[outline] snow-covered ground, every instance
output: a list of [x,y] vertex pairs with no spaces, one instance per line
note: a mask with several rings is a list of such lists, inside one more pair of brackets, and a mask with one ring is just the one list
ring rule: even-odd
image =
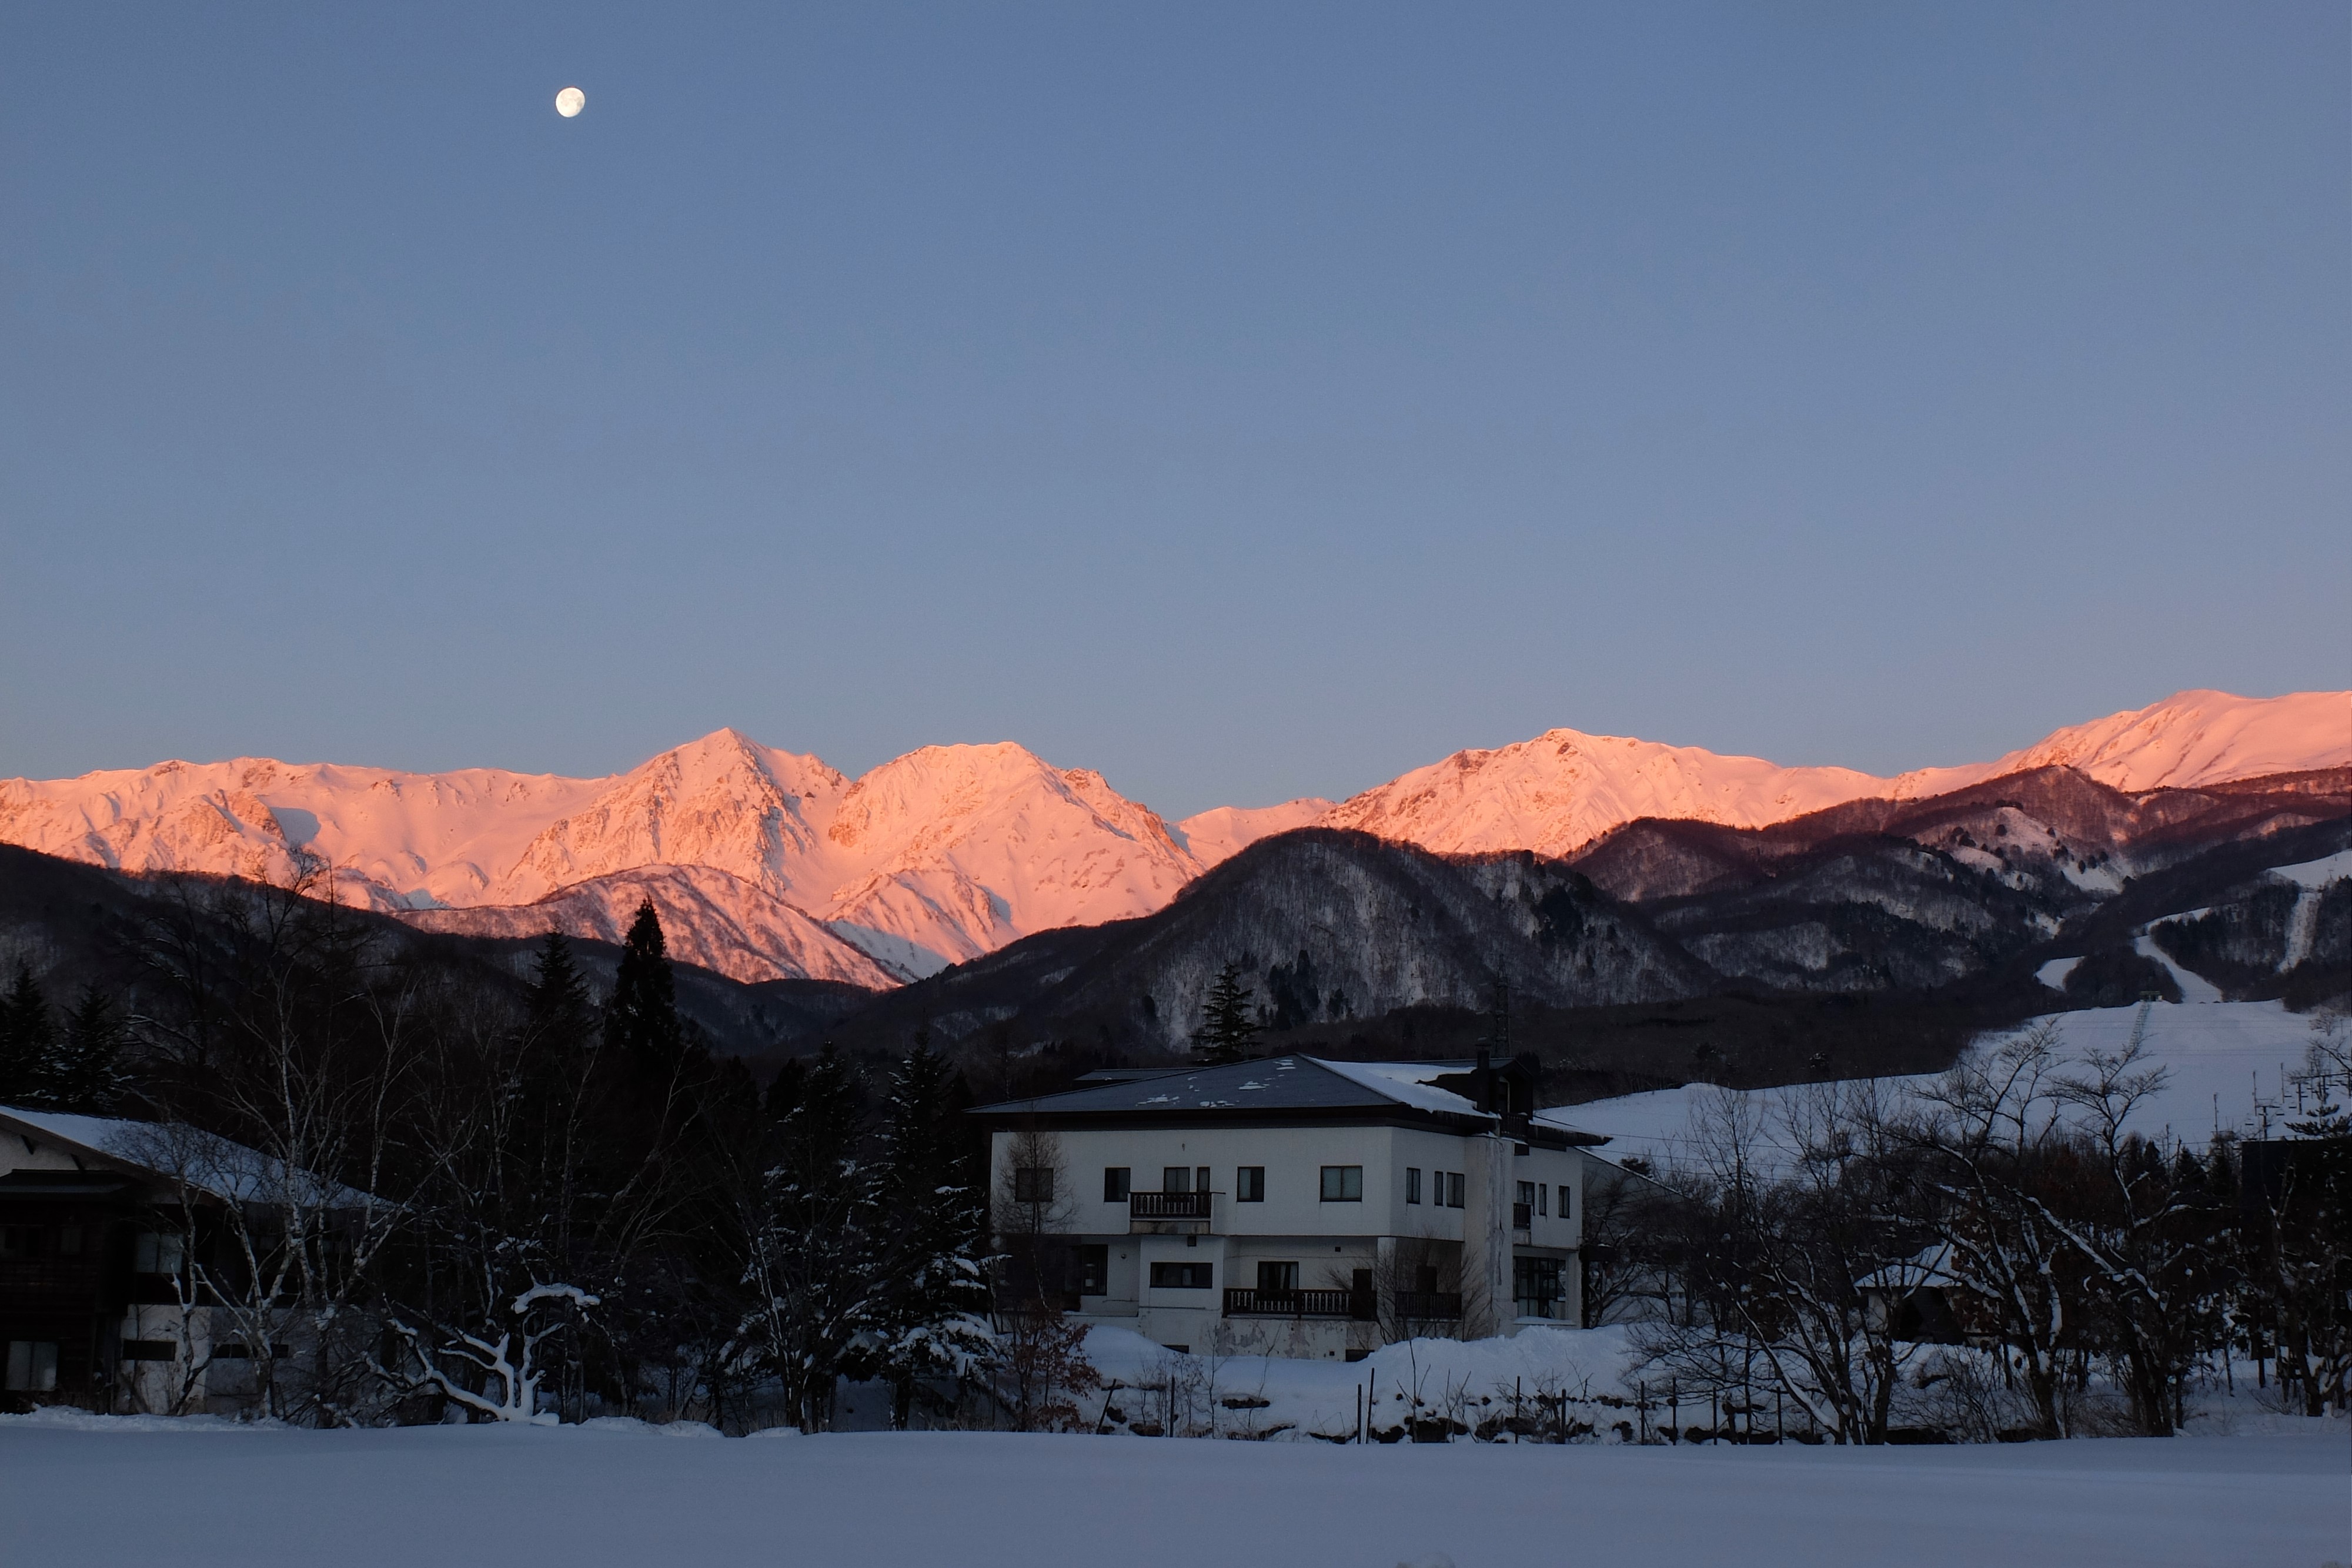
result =
[[2307,1568],[2347,1557],[2346,1457],[2340,1426],[2330,1437],[2082,1441],[1960,1448],[1803,1448],[1276,1445],[944,1433],[723,1440],[704,1428],[441,1427],[322,1433],[192,1424],[160,1432],[127,1424],[0,1418],[0,1558],[12,1564],[378,1565],[561,1564],[564,1568],[703,1563],[1193,1568],[1203,1562],[1322,1568],[1615,1563],[1797,1565],[2279,1564]]
[[[2302,1067],[2311,1039],[2311,1017],[2289,1012],[2280,1002],[2189,1002],[2152,1006],[2144,1043],[2145,1060],[2168,1073],[2164,1090],[2144,1104],[2133,1125],[2152,1134],[2165,1127],[2185,1141],[2200,1145],[2218,1130],[2253,1134],[2263,1125],[2259,1102],[2271,1105],[2269,1124],[2275,1131],[2283,1089],[2289,1115],[2294,1112],[2288,1075]],[[1710,1085],[1695,1085],[1562,1107],[1547,1114],[1559,1122],[1611,1137],[1599,1154],[1612,1160],[1632,1156],[1657,1162],[1682,1155],[1689,1147],[1693,1112],[1726,1092]],[[2062,1056],[2090,1048],[2115,1052],[2126,1043],[2139,1008],[2136,1006],[2053,1013],[2062,1031]],[[1769,1113],[1783,1092],[1760,1090],[1748,1096],[1764,1103],[1767,1134],[1777,1119]],[[1885,1081],[1892,1086],[1925,1081],[1900,1078]]]
[[1411,1421],[1442,1419],[1472,1427],[1509,1412],[1514,1396],[1528,1402],[1568,1397],[1563,1417],[1588,1425],[1605,1441],[1617,1420],[1633,1418],[1622,1401],[1636,1391],[1624,1374],[1630,1356],[1622,1325],[1588,1331],[1529,1327],[1515,1336],[1468,1342],[1430,1337],[1385,1346],[1360,1362],[1180,1354],[1124,1329],[1099,1325],[1088,1333],[1086,1351],[1107,1387],[1088,1399],[1087,1414],[1104,1403],[1125,1418],[1113,1427],[1142,1422],[1183,1435],[1265,1438],[1276,1441],[1347,1440],[1362,1426],[1393,1439]]

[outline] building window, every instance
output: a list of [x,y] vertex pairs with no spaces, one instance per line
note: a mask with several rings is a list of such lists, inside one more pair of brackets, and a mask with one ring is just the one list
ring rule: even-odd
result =
[[134,1240],[132,1270],[135,1273],[156,1275],[176,1275],[181,1271],[184,1255],[181,1238],[177,1234],[142,1231]]
[[1262,1261],[1256,1265],[1257,1291],[1262,1294],[1294,1294],[1298,1291],[1299,1265],[1295,1261]]
[[1418,1167],[1406,1167],[1405,1202],[1416,1206],[1422,1202],[1422,1170]]
[[1321,1167],[1321,1202],[1360,1202],[1362,1198],[1362,1180],[1363,1167],[1360,1166],[1326,1166]]
[[1517,1316],[1550,1319],[1558,1316],[1562,1295],[1562,1260],[1522,1257],[1513,1259],[1515,1304]]
[[61,1256],[79,1256],[83,1252],[84,1234],[82,1226],[69,1224],[59,1228],[58,1253]]
[[1131,1188],[1131,1171],[1129,1167],[1105,1167],[1103,1186],[1103,1201],[1107,1203],[1124,1203],[1128,1201]]
[[39,1228],[27,1225],[0,1226],[0,1260],[13,1261],[37,1260],[41,1254],[41,1233]]
[[1192,1191],[1192,1171],[1190,1167],[1164,1167],[1161,1191],[1165,1194],[1183,1194]]
[[165,1340],[126,1340],[121,1342],[121,1355],[122,1360],[128,1362],[171,1362],[176,1358],[177,1347],[175,1342]]
[[1536,1209],[1538,1216],[1546,1216],[1549,1212],[1548,1206],[1549,1188],[1547,1184],[1535,1184]]
[[1445,1188],[1444,1206],[1454,1208],[1465,1207],[1465,1177],[1463,1173],[1437,1173]]
[[1212,1190],[1211,1167],[1203,1166],[1197,1168],[1195,1175],[1195,1191],[1201,1194],[1209,1194]]
[[1571,1189],[1570,1186],[1563,1184],[1559,1186],[1558,1204],[1559,1216],[1565,1219],[1572,1218],[1573,1212],[1571,1206]]
[[1053,1202],[1054,1173],[1052,1167],[1016,1167],[1013,1173],[1013,1197],[1016,1203],[1043,1204]]
[[58,1342],[11,1341],[7,1346],[5,1387],[12,1392],[52,1392],[57,1387]]
[[1150,1267],[1150,1286],[1155,1289],[1208,1290],[1213,1288],[1213,1264],[1206,1262],[1153,1262]]
[[1265,1167],[1240,1166],[1236,1168],[1236,1201],[1255,1203],[1265,1201]]
[[1518,1181],[1517,1185],[1517,1203],[1532,1207],[1536,1199],[1536,1184],[1528,1181]]
[[1106,1244],[1082,1244],[1076,1248],[1079,1279],[1078,1288],[1082,1295],[1103,1295],[1108,1293],[1107,1285],[1108,1249]]

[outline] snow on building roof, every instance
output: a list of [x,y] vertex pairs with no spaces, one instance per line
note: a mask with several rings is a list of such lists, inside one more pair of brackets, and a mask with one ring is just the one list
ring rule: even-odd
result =
[[1346,1062],[1292,1055],[1090,1084],[1065,1092],[980,1107],[979,1114],[1185,1113],[1205,1112],[1390,1112],[1400,1108],[1491,1124],[1497,1120],[1464,1096],[1430,1086],[1428,1080],[1475,1071],[1471,1062]]
[[232,1141],[182,1124],[158,1124],[0,1104],[0,1124],[15,1124],[20,1134],[26,1129],[117,1164],[129,1166],[221,1199],[238,1202],[281,1203],[292,1201],[326,1207],[357,1207],[377,1201],[367,1194],[276,1159]]
[[1471,1100],[1458,1093],[1431,1086],[1435,1079],[1475,1071],[1475,1064],[1460,1062],[1377,1062],[1333,1061],[1312,1059],[1320,1067],[1384,1096],[1425,1110],[1467,1115],[1486,1115]]
[[1906,1291],[1930,1288],[1948,1288],[1960,1282],[1949,1269],[1952,1249],[1948,1243],[1936,1243],[1923,1249],[1907,1260],[1891,1263],[1864,1275],[1854,1282],[1862,1290]]

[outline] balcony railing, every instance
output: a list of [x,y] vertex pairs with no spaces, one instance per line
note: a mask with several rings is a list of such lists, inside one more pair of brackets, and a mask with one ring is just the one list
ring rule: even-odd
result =
[[1172,1193],[1135,1191],[1129,1196],[1131,1220],[1209,1220],[1212,1216],[1212,1194],[1208,1192]]
[[1462,1315],[1462,1295],[1458,1292],[1414,1291],[1399,1291],[1395,1293],[1396,1315],[1401,1321],[1447,1322],[1458,1321]]
[[1235,1317],[1332,1318],[1370,1322],[1374,1316],[1373,1302],[1369,1294],[1343,1289],[1305,1289],[1290,1291],[1265,1291],[1251,1289],[1226,1289],[1223,1293],[1223,1316]]

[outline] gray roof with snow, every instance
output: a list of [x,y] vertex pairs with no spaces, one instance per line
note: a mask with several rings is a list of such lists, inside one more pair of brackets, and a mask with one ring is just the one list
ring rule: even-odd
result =
[[0,1128],[19,1137],[40,1136],[98,1157],[118,1169],[128,1167],[168,1186],[236,1203],[288,1204],[332,1208],[360,1208],[380,1202],[366,1193],[270,1157],[244,1145],[182,1124],[142,1122],[0,1104]]
[[[1041,1120],[1131,1124],[1181,1121],[1328,1120],[1437,1124],[1463,1133],[1492,1129],[1502,1121],[1456,1089],[1468,1087],[1477,1064],[1468,1061],[1337,1061],[1297,1054],[1224,1065],[1132,1076],[1104,1074],[1069,1092],[980,1107],[973,1113],[1004,1123]],[[1560,1141],[1566,1129],[1538,1128],[1540,1141]]]

